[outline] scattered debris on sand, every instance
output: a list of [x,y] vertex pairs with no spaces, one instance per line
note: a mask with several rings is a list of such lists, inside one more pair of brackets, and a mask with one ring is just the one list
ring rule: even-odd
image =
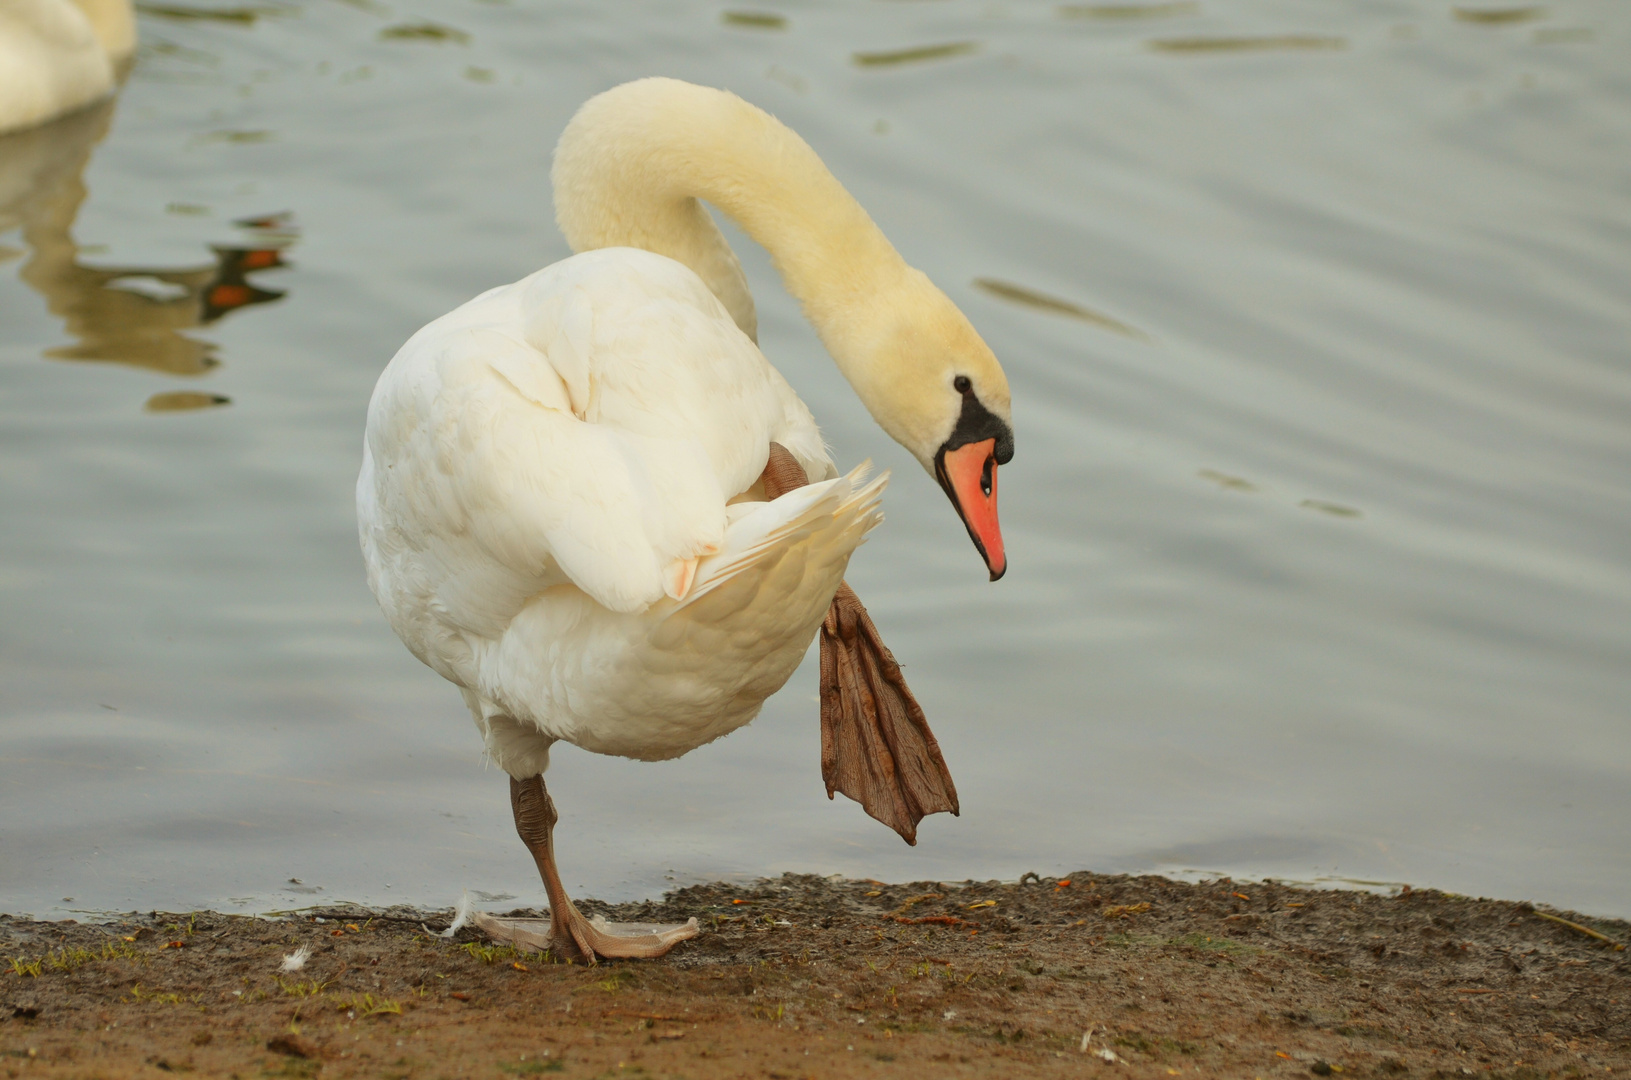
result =
[[1078,1076],[1332,1076],[1537,1078],[1631,1073],[1631,924],[1425,890],[1386,896],[1224,880],[1198,883],[1080,873],[1065,879],[896,885],[789,875],[748,886],[700,885],[642,904],[580,903],[585,912],[623,921],[702,920],[706,932],[661,960],[582,965],[485,943],[467,927],[451,940],[435,936],[450,913],[330,907],[269,919],[210,914],[128,916],[97,925],[0,917],[0,1070],[7,1076],[359,1076],[769,1077]]

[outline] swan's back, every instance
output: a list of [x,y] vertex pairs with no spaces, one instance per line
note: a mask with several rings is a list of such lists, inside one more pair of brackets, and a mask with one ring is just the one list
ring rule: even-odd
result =
[[83,107],[108,95],[114,88],[119,66],[129,57],[135,46],[135,25],[128,0],[0,0],[0,133],[27,128]]
[[835,475],[809,412],[695,274],[668,258],[633,249],[605,249],[579,255],[478,297],[426,326],[405,344],[381,376],[370,405],[364,465],[358,491],[363,546],[373,587],[394,627],[420,658],[453,681],[469,686],[473,640],[496,641],[528,600],[557,586],[572,586],[609,611],[638,614],[665,596],[672,564],[718,552],[725,539],[728,500],[755,485],[772,440],[787,446],[816,480]]
[[[461,687],[499,763],[541,772],[550,740],[563,738],[594,751],[646,758],[672,757],[747,722],[799,664],[856,547],[878,520],[882,480],[837,477],[810,413],[696,274],[670,258],[639,250],[611,248],[578,255],[473,300],[420,330],[382,373],[370,405],[358,499],[361,542],[371,585],[394,629],[419,659]],[[772,441],[786,446],[816,483],[772,502],[730,502],[755,490]]]

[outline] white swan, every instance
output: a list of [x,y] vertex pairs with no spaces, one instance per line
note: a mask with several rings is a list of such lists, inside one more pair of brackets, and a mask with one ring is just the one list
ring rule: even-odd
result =
[[136,43],[136,24],[130,0],[0,0],[0,134],[40,124],[98,101],[114,91],[121,69],[133,54]]
[[[557,816],[541,781],[554,740],[646,761],[675,757],[747,723],[796,668],[823,619],[823,759],[830,792],[890,784],[905,825],[868,806],[908,838],[921,814],[957,806],[948,776],[936,795],[938,749],[859,605],[835,601],[849,556],[877,521],[884,478],[837,474],[810,412],[756,347],[754,307],[738,262],[698,199],[710,201],[767,248],[831,354],[875,419],[941,481],[996,579],[1006,568],[996,509],[996,466],[1012,455],[1008,384],[994,356],[953,303],[899,254],[797,134],[734,95],[669,79],[646,79],[609,90],[585,103],[560,137],[552,173],[558,222],[577,255],[472,300],[415,333],[384,370],[370,403],[358,499],[361,541],[371,586],[393,628],[419,659],[460,687],[493,760],[510,775],[517,827],[536,859],[550,899],[552,940],[593,955],[659,955],[696,926],[625,938],[581,918],[560,886],[549,837]],[[840,730],[846,709],[874,707],[895,713],[852,737]]]

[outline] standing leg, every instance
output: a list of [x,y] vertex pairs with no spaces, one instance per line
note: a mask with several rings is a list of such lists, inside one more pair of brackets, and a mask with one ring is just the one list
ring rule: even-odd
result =
[[510,779],[512,809],[518,834],[533,856],[546,890],[551,916],[551,938],[557,942],[571,941],[586,959],[592,962],[596,954],[586,935],[576,932],[575,924],[585,922],[566,894],[555,865],[552,832],[558,820],[557,812],[540,775],[524,780]]
[[[549,898],[552,944],[560,948],[569,944],[588,962],[595,963],[597,956],[647,958],[662,956],[677,943],[700,934],[695,918],[685,924],[667,927],[623,926],[603,922],[592,923],[579,913],[564,890],[555,862],[552,835],[558,816],[541,775],[522,780],[510,778],[512,808],[518,833],[532,854]],[[502,925],[502,920],[482,920],[480,925],[498,937],[494,924]]]

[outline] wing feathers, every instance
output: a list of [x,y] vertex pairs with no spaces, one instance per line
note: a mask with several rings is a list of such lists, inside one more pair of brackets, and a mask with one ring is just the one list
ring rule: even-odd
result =
[[889,478],[887,471],[868,481],[871,463],[866,461],[845,476],[796,489],[771,502],[739,504],[754,509],[734,519],[728,527],[719,553],[701,559],[695,581],[685,603],[692,603],[725,584],[773,552],[802,540],[819,530],[833,535],[831,547],[842,550],[843,561],[882,519],[880,500]]

